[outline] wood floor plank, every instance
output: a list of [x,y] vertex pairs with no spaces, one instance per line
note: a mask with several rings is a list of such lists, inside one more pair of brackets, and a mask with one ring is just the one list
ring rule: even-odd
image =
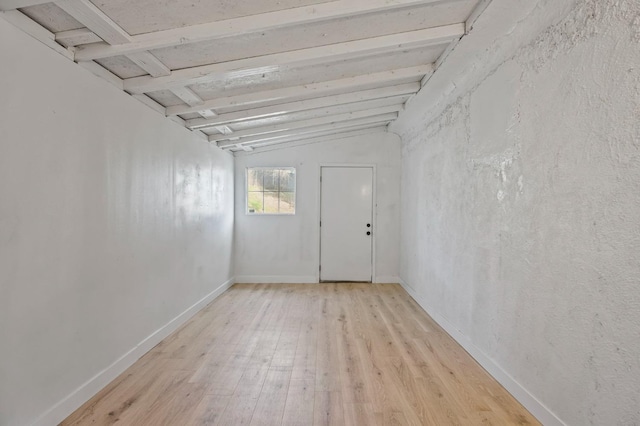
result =
[[291,379],[288,390],[282,424],[288,426],[307,426],[313,424],[314,400],[315,391],[314,384],[314,380],[308,379]]
[[371,403],[362,403],[346,402],[343,404],[344,412],[344,424],[349,426],[372,425],[376,425],[376,418]]
[[236,284],[153,349],[64,421],[61,425],[216,425],[445,425],[538,425],[537,421],[420,308],[400,286],[385,284],[332,283],[328,284]]
[[274,367],[276,368],[270,368],[265,381],[250,424],[256,426],[278,425],[282,424],[283,417],[288,391],[291,373],[291,368]]
[[317,341],[318,319],[315,314],[314,306],[318,303],[312,292],[305,302],[305,311],[307,314],[303,317],[297,343],[292,372],[292,380],[311,380],[315,387],[317,352]]
[[216,395],[204,394],[200,402],[190,414],[185,418],[184,423],[187,426],[214,426],[218,425],[222,414],[229,403],[231,396],[225,395]]
[[335,285],[322,285],[320,290],[323,297],[320,301],[319,307],[318,332],[318,336],[316,360],[316,391],[341,391],[341,379],[339,371],[337,367],[339,365],[338,344],[338,338],[339,332],[338,321],[339,315],[337,311],[337,306],[332,301],[331,295],[335,293],[334,289]]
[[314,404],[314,426],[340,426],[344,425],[344,414],[342,401],[342,397],[340,391],[317,391],[316,389]]

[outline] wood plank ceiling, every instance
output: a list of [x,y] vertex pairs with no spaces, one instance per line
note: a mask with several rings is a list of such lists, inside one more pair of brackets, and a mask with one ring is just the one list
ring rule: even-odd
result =
[[423,87],[446,56],[469,30],[490,0],[168,0],[59,0],[54,2],[39,0],[0,0],[1,16],[63,54],[191,130],[204,133],[210,142],[230,151],[244,151],[327,136],[381,130],[396,118],[408,100]]

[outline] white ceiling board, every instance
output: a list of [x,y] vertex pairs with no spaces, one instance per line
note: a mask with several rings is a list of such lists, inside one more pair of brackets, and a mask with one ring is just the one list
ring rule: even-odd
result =
[[212,110],[208,109],[201,109],[203,110],[199,110],[198,113],[201,117],[206,118],[210,118],[215,116],[216,115]]
[[126,32],[92,3],[88,0],[57,0],[56,4],[67,13],[102,38],[106,42],[110,44],[121,44],[131,42],[131,37]]
[[[78,64],[83,68],[97,76],[108,82],[120,90],[123,90],[123,80],[118,77],[95,62],[91,61],[92,62],[85,62]],[[140,97],[144,97],[141,94]]]
[[180,87],[171,90],[175,95],[188,105],[193,106],[202,104],[203,102],[202,98],[199,96],[188,87]]
[[404,95],[393,97],[339,105],[323,108],[304,111],[300,111],[276,116],[240,122],[228,125],[234,132],[259,127],[274,125],[294,121],[300,121],[335,115],[368,110],[384,107],[392,106],[394,111],[400,111],[410,95]]
[[23,13],[53,33],[83,28],[85,26],[69,15],[56,5],[52,3],[47,3],[45,4],[28,7],[21,9]]
[[238,147],[230,147],[224,148],[237,156],[248,155],[244,151],[249,148],[253,151],[269,151],[289,148],[304,145],[332,141],[359,136],[381,132],[386,132],[387,126],[375,126],[367,125],[351,130],[347,130],[341,129],[316,133],[307,135],[301,138],[294,138],[290,141],[283,141],[248,144]]
[[[105,14],[89,0],[57,0],[56,3],[60,8],[83,24],[106,42],[113,45],[129,44],[132,40],[130,35],[108,16]],[[126,55],[130,60],[153,77],[162,77],[171,74],[171,70],[168,68],[151,53],[146,51],[140,51]]]
[[294,113],[300,111],[315,110],[347,104],[355,104],[371,100],[393,98],[404,95],[410,96],[416,93],[420,88],[420,84],[416,82],[380,88],[315,98],[307,100],[285,103],[259,108],[244,110],[222,114],[210,119],[200,119],[190,120],[186,123],[189,128],[196,129],[201,127],[205,127],[238,122]]
[[50,2],[52,0],[0,0],[0,11],[6,11],[38,5]]
[[289,28],[314,22],[325,21],[350,16],[354,16],[386,10],[397,10],[417,5],[432,4],[439,4],[445,2],[452,2],[461,0],[395,0],[391,2],[387,0],[344,0],[322,4],[254,15],[191,26],[184,28],[177,28],[134,36],[134,40],[130,44],[109,46],[106,42],[79,47],[76,53],[76,61],[86,61],[109,56],[125,55],[130,53],[182,45],[209,40],[216,40],[253,33],[260,33],[278,28]]
[[163,87],[174,87],[182,85],[206,84],[210,81],[226,82],[231,79],[242,78],[246,76],[261,76],[268,72],[273,73],[292,67],[302,68],[307,67],[313,67],[323,64],[347,63],[356,58],[369,57],[387,59],[388,55],[392,55],[399,51],[404,52],[429,46],[447,45],[453,40],[463,35],[465,28],[464,24],[456,24],[448,26],[439,27],[331,45],[292,51],[222,63],[173,71],[169,76],[155,78],[151,77],[141,77],[128,80],[125,84],[127,90],[136,93],[145,93]]
[[324,64],[303,68],[281,69],[276,72],[266,72],[260,75],[248,76],[231,80],[213,82],[206,85],[196,85],[191,87],[204,99],[211,99],[221,96],[232,96],[251,93],[257,90],[274,90],[282,87],[317,83],[323,81],[352,77],[362,74],[363,70],[371,73],[387,71],[397,68],[399,64],[409,67],[433,63],[446,48],[446,44],[413,50],[396,52],[379,57],[363,58],[335,63]]
[[94,3],[129,33],[134,35],[187,26],[282,10],[327,2],[316,0],[215,0],[191,0],[187,1],[165,0],[95,0]]
[[168,108],[167,115],[179,115],[189,112],[196,112],[203,107],[215,110],[218,114],[246,109],[250,107],[258,107],[294,101],[376,88],[420,81],[424,75],[433,71],[433,64],[391,70],[383,72],[367,74],[343,79],[325,81],[317,83],[298,86],[293,86],[267,91],[258,91],[235,96],[221,97],[205,101],[202,107],[181,106]]
[[[186,104],[190,106],[196,106],[201,105],[204,103],[203,99],[194,92],[188,87],[179,87],[175,88],[171,88],[170,91],[183,101]],[[212,110],[208,109],[197,110],[197,114],[201,116],[202,118],[209,119],[216,116],[216,115]],[[224,133],[232,131],[227,127],[218,127],[217,129]]]
[[147,72],[141,68],[127,57],[124,56],[112,57],[95,61],[114,74],[123,79],[124,79],[147,75]]
[[267,133],[254,135],[245,137],[235,140],[225,140],[219,141],[219,139],[225,137],[220,135],[212,135],[208,137],[210,142],[216,142],[219,147],[226,147],[236,145],[252,144],[258,142],[294,137],[298,137],[323,131],[352,128],[356,126],[370,126],[388,124],[397,118],[398,113],[385,114],[350,120],[332,122],[328,123],[302,127],[275,133]]
[[224,134],[209,138],[210,142],[233,139],[251,136],[275,133],[284,132],[327,124],[337,123],[386,114],[396,113],[402,109],[402,105],[389,105],[382,107],[369,109],[361,111],[354,111],[328,115],[296,121],[272,124],[265,126],[258,126],[232,132],[224,132]]
[[[185,126],[203,130],[211,140],[241,140],[241,144],[281,143],[320,134],[330,134],[386,124],[395,119],[408,99],[421,90],[421,81],[426,84],[444,55],[456,47],[455,41],[466,35],[472,21],[490,0],[66,0],[44,3],[39,0],[0,0],[0,9],[31,4],[23,9],[33,20],[15,9],[5,13],[19,14],[23,22],[14,21],[14,25],[71,59]],[[279,133],[267,141],[256,133]]]
[[[158,91],[146,94],[150,97],[159,103],[168,107],[180,105],[179,106],[185,105],[184,104],[183,100],[176,96],[172,91],[168,90],[161,90],[163,91]],[[197,117],[201,117],[198,114]]]
[[214,62],[221,62],[282,52],[283,48],[294,50],[367,38],[463,22],[472,10],[475,0],[462,0],[454,2],[418,7],[382,13],[368,14],[360,17],[344,18],[333,21],[316,22],[287,29],[279,29],[216,40],[183,45],[164,49],[153,50],[154,55],[172,69],[204,65]]
[[[73,53],[55,41],[55,36],[53,33],[37,23],[18,10],[9,10],[0,12],[0,18],[15,26],[15,27],[28,34],[33,38],[43,44],[70,60],[73,60]],[[121,91],[123,85],[121,79],[119,84]],[[96,64],[93,62],[86,62],[89,64]],[[102,67],[98,67],[106,71]]]
[[180,115],[181,118],[185,120],[201,119],[202,117],[200,114],[196,113],[190,113],[186,114]]
[[85,27],[80,29],[71,30],[67,31],[59,32],[55,34],[55,40],[59,43],[66,47],[71,47],[76,46],[82,44],[87,44],[102,41],[102,39],[94,33]]
[[229,147],[238,144],[252,144],[257,142],[281,140],[282,141],[287,141],[300,138],[306,135],[311,135],[323,132],[334,131],[340,129],[346,129],[353,130],[354,127],[363,128],[376,126],[387,124],[397,118],[397,113],[391,113],[378,116],[367,117],[360,119],[314,126],[302,129],[296,129],[288,132],[284,132],[276,134],[269,134],[254,136],[243,138],[237,141],[224,141],[216,143],[220,147]]
[[148,72],[151,76],[155,77],[166,76],[171,74],[171,70],[154,56],[148,52],[140,52],[131,54],[127,55],[127,57],[141,68]]
[[221,133],[217,130],[218,129],[213,128],[206,128],[208,129],[204,129],[200,130],[206,135],[208,136],[217,135]]

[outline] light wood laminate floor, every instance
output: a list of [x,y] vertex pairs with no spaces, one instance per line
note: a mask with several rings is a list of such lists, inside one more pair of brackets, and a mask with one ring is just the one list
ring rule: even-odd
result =
[[473,360],[457,343],[436,325],[399,285],[359,284],[317,284],[283,285],[247,284],[234,286],[148,353],[62,423],[68,425],[229,425],[471,425],[539,424],[536,420]]

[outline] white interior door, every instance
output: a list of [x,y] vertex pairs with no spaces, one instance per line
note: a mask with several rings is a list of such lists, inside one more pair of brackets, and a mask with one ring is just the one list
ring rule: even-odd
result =
[[373,203],[373,167],[321,167],[321,230],[320,281],[355,281],[372,282]]

